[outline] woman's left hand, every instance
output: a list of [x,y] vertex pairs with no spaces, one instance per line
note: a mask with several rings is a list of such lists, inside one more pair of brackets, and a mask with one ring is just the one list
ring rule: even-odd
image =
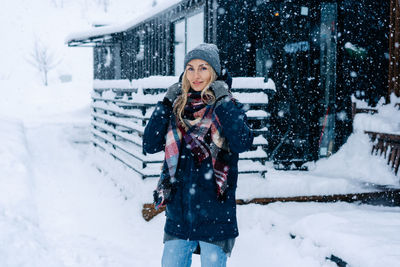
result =
[[213,81],[215,82],[211,83],[210,87],[213,91],[215,95],[216,99],[216,101],[218,101],[225,97],[229,95],[229,93],[228,88],[229,88],[227,84],[223,81],[217,80],[219,81]]

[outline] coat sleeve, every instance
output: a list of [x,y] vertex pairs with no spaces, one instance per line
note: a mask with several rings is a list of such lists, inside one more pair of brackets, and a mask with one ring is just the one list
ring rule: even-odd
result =
[[165,136],[167,132],[170,119],[172,115],[172,105],[169,101],[164,99],[162,102],[158,102],[154,111],[151,116],[149,121],[145,128],[143,138],[143,148],[145,152],[150,154],[158,152],[164,150],[165,144]]
[[247,117],[244,110],[240,106],[229,100],[230,101],[220,100],[223,101],[219,106],[217,106],[215,111],[219,119],[222,129],[223,133],[225,137],[228,141],[229,147],[233,152],[240,153],[249,150],[251,147],[254,139],[253,134],[247,123]]

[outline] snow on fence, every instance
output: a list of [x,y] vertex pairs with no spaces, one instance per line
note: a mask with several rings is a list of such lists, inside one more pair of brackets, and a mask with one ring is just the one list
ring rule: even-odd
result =
[[[95,80],[92,95],[92,117],[91,126],[92,142],[94,146],[109,154],[139,174],[142,178],[155,177],[159,175],[163,158],[163,152],[152,154],[147,154],[143,151],[142,140],[144,129],[154,109],[157,102],[162,100],[168,86],[177,81],[179,77],[169,76],[155,76],[136,80]],[[268,100],[268,94],[273,94],[275,88],[271,81],[264,83],[264,78],[233,78],[232,91],[235,98],[245,105],[250,126],[254,130],[255,137],[252,150],[239,155],[239,174],[246,173],[259,173],[263,175],[266,171],[267,155],[265,151],[267,143],[266,139],[268,114],[265,110]]]

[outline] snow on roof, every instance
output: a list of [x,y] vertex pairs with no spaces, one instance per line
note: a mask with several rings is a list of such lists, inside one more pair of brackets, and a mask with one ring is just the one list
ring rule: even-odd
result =
[[159,4],[142,15],[137,17],[126,23],[122,24],[94,28],[90,30],[74,33],[71,34],[66,37],[65,42],[67,44],[72,41],[77,41],[84,40],[90,38],[99,37],[125,31],[161,12],[181,2],[183,0],[170,0]]

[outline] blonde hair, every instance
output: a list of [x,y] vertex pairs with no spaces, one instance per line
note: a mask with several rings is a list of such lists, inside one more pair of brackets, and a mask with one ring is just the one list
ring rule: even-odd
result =
[[[173,111],[175,115],[184,127],[187,129],[187,127],[184,122],[183,119],[183,114],[185,106],[187,102],[189,89],[190,89],[190,83],[188,79],[187,78],[187,72],[185,69],[182,79],[182,93],[177,99],[174,104]],[[209,69],[211,73],[211,78],[209,82],[201,92],[201,97],[204,103],[208,105],[212,105],[215,101],[215,97],[214,93],[210,90],[210,86],[212,82],[213,82],[217,79],[217,75],[213,68],[209,68]]]

